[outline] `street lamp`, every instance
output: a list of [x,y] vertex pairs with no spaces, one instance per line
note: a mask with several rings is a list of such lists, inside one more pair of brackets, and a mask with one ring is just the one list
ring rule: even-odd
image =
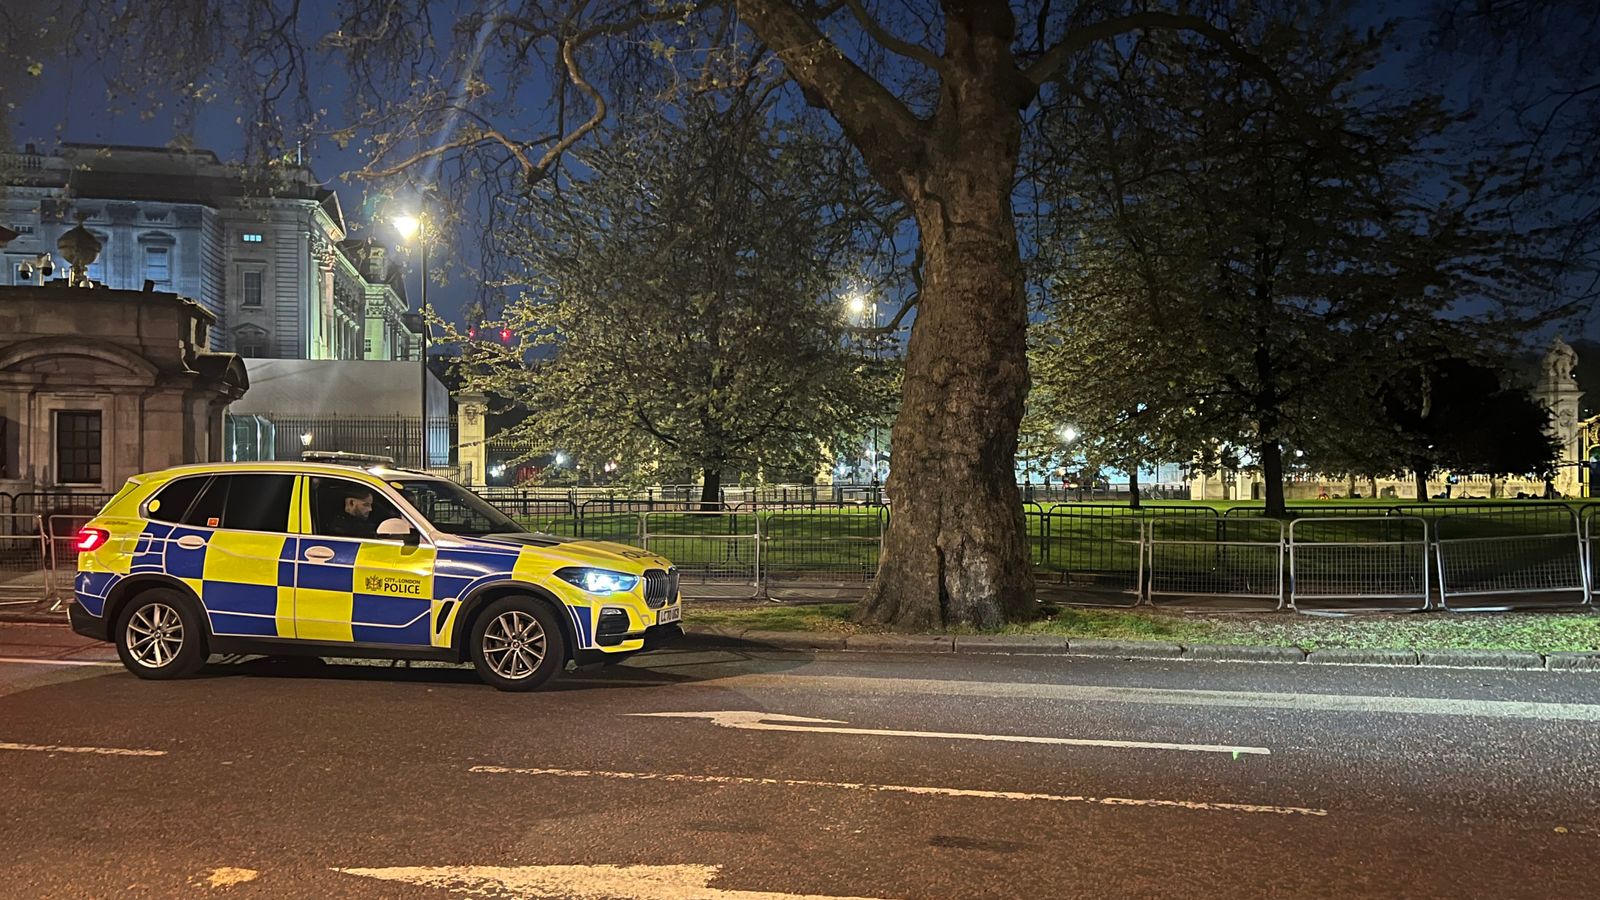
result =
[[421,215],[401,215],[393,218],[393,225],[403,240],[410,242],[415,237],[420,249],[421,259],[421,279],[419,305],[419,328],[421,351],[419,355],[420,368],[420,468],[427,469],[429,465],[428,450],[428,410],[427,397],[428,375],[426,361],[429,330],[427,296],[428,272],[428,243]]

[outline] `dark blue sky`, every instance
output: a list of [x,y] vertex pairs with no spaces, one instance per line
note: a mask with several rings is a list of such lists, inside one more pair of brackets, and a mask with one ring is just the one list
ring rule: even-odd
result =
[[[166,147],[180,135],[176,114],[169,110],[152,114],[129,103],[119,110],[114,102],[108,105],[102,74],[51,61],[10,125],[15,144],[34,143],[43,153],[64,142]],[[340,177],[359,168],[363,160],[354,149],[340,151],[331,140],[305,151],[308,164],[326,186],[338,191],[352,237],[370,236],[396,247],[403,246],[391,226],[376,218],[380,197],[369,194],[365,183]],[[429,262],[435,277],[429,288],[429,302],[447,319],[458,319],[463,306],[474,298],[475,287],[468,266],[477,260],[476,245],[472,240],[458,240],[449,252],[433,252]],[[237,160],[244,154],[243,133],[238,119],[244,112],[230,101],[222,101],[202,107],[194,122],[193,137],[196,148],[212,150],[223,160]],[[408,295],[415,299],[421,282],[413,253],[407,279]],[[437,281],[441,272],[446,283]]]

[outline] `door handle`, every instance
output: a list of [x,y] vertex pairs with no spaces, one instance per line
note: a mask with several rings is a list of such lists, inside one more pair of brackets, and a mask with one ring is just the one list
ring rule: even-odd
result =
[[187,550],[197,550],[206,546],[206,542],[204,538],[196,535],[184,535],[174,542],[181,548]]
[[303,556],[308,560],[316,562],[326,562],[334,558],[335,554],[334,550],[330,548],[321,546],[313,546],[306,549]]

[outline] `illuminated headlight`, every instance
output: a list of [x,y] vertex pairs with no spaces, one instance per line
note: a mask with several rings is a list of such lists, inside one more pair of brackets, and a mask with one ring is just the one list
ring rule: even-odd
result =
[[561,579],[589,593],[602,594],[625,593],[633,590],[639,580],[640,576],[596,568],[567,568],[554,573]]

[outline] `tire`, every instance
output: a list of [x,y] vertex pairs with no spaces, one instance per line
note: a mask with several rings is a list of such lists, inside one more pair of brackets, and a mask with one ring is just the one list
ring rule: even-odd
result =
[[469,636],[471,657],[481,680],[502,691],[530,691],[541,687],[566,666],[565,639],[555,613],[547,603],[528,597],[507,597],[493,602],[474,620]]
[[140,678],[156,680],[180,678],[192,675],[202,667],[209,656],[204,625],[189,598],[175,590],[156,588],[139,593],[118,612],[113,638],[120,658],[128,670]]

